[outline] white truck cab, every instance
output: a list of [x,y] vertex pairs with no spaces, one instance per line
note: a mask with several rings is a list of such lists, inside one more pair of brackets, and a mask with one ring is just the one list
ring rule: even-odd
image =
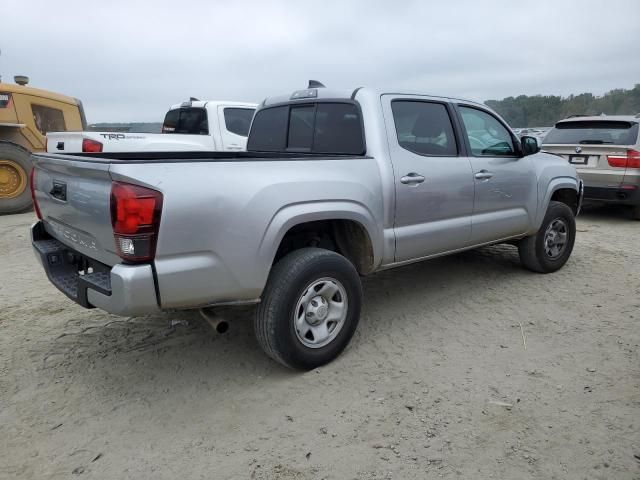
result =
[[193,99],[189,101],[171,106],[165,117],[161,134],[126,132],[101,132],[97,131],[65,132],[51,132],[47,134],[47,152],[58,153],[136,152],[141,151],[151,152],[166,151],[216,151],[229,152],[246,150],[248,132],[257,105],[252,103],[224,101],[202,101]]

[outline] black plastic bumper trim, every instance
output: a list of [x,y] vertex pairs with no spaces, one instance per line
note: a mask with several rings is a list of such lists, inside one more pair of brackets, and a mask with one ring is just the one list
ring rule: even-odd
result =
[[[68,247],[54,238],[47,233],[41,220],[32,227],[32,244],[36,252],[40,257],[47,276],[51,283],[68,297],[85,308],[95,308],[88,301],[87,292],[89,288],[108,296],[111,296],[110,267],[94,260]],[[90,269],[92,273],[85,273]]]

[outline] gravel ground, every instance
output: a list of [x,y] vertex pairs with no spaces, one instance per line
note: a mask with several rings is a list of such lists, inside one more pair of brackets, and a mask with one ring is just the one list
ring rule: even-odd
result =
[[220,337],[195,313],[166,314],[139,318],[120,318],[73,304],[49,284],[30,250],[28,229],[33,213],[0,218],[0,478],[174,479],[178,478],[333,479],[493,478],[500,479],[640,479],[640,333],[640,224],[613,210],[591,210],[579,218],[577,244],[567,267],[546,277],[522,270],[514,247],[496,246],[377,274],[364,280],[364,306],[360,327],[347,351],[334,363],[305,374],[286,370],[264,357],[253,336],[250,310],[229,311],[230,331]]

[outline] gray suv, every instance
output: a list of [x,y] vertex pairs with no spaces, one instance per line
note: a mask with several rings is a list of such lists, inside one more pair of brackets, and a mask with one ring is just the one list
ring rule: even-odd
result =
[[559,121],[543,140],[542,147],[545,151],[558,154],[567,159],[569,163],[575,166],[580,177],[584,183],[584,195],[585,203],[606,203],[632,206],[633,219],[640,220],[640,160],[639,116],[575,116]]

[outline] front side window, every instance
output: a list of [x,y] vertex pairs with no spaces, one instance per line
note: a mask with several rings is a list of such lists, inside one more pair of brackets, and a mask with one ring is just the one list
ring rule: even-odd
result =
[[478,109],[467,107],[459,107],[466,133],[473,156],[516,156],[516,152],[514,146],[512,137],[508,129],[492,115],[484,111]]
[[209,135],[207,115],[205,108],[178,108],[170,111],[166,114],[162,129],[162,133],[173,133],[199,135]]
[[255,110],[244,108],[224,108],[224,116],[226,129],[230,132],[247,138],[251,123]]
[[395,100],[391,104],[399,145],[403,148],[419,155],[434,156],[457,156],[458,152],[452,123],[445,105],[438,103],[409,100]]
[[61,110],[45,106],[32,104],[31,107],[35,125],[39,132],[44,135],[49,132],[57,132],[66,130],[63,113]]
[[365,151],[363,134],[359,111],[356,105],[349,103],[329,103],[319,102],[314,104],[290,105],[267,108],[257,112],[251,128],[247,149],[254,151],[284,151],[337,154],[362,155]]

